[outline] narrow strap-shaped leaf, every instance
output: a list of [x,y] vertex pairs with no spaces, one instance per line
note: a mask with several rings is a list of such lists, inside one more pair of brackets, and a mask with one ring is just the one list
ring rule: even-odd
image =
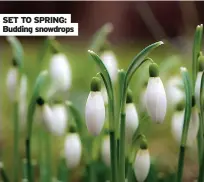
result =
[[203,25],[201,24],[202,25],[198,25],[196,28],[195,34],[194,37],[193,50],[192,57],[193,55],[192,61],[193,59],[192,66],[192,72],[193,70],[192,75],[193,86],[193,90],[194,92],[196,78],[198,67],[198,63],[197,59],[201,50],[202,39],[203,29]]
[[8,41],[12,48],[13,54],[15,60],[15,62],[16,60],[19,67],[21,71],[23,67],[23,59],[24,53],[23,48],[19,40],[14,36],[9,36],[8,38],[7,36],[7,41]]
[[98,52],[100,49],[104,44],[106,40],[108,35],[112,32],[113,26],[111,23],[107,23],[101,27],[95,34],[93,37],[93,40],[91,44],[90,49],[96,51],[94,52]]
[[75,120],[77,128],[78,128],[78,132],[80,133],[81,136],[83,133],[83,121],[81,116],[77,109],[75,108],[72,102],[68,101],[65,102],[65,103],[67,107],[68,107],[72,114]]
[[47,71],[42,71],[37,78],[35,83],[31,99],[29,103],[28,110],[27,118],[28,130],[28,136],[30,136],[32,128],[31,125],[32,127],[32,122],[35,109],[36,101],[36,100],[40,93],[41,89],[41,88],[44,84],[47,77],[48,73]]
[[1,163],[0,166],[0,171],[1,177],[3,182],[9,182],[8,176],[7,175],[4,169],[3,163]]
[[192,101],[192,95],[190,79],[189,74],[186,68],[182,67],[181,70],[182,79],[184,84],[185,93],[186,97],[185,101],[186,101],[185,105],[185,109],[184,120],[182,136],[181,145],[184,146],[186,145],[186,143],[188,132],[189,124],[191,115]]
[[129,67],[126,74],[127,80],[126,78],[127,82],[126,82],[127,84],[128,85],[134,73],[141,64],[147,60],[148,59],[145,59],[151,51],[152,51],[159,46],[163,44],[163,42],[161,41],[154,43],[150,45],[145,48],[138,54],[134,57],[132,62]]

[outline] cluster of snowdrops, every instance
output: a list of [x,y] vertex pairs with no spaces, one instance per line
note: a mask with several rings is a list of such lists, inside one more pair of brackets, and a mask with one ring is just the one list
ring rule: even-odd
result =
[[[101,155],[104,162],[107,166],[111,168],[111,181],[115,182],[118,181],[124,182],[125,180],[132,181],[133,170],[138,182],[145,181],[149,173],[151,163],[151,159],[146,138],[139,130],[139,119],[137,110],[133,100],[133,94],[129,86],[129,83],[135,71],[145,62],[150,62],[149,67],[149,77],[147,85],[141,97],[141,107],[147,112],[151,119],[156,124],[162,124],[165,119],[167,108],[167,103],[176,109],[172,117],[172,134],[177,142],[183,144],[181,148],[186,146],[193,146],[197,138],[199,130],[199,110],[201,106],[200,98],[203,72],[204,68],[204,56],[197,49],[196,64],[196,77],[191,89],[194,94],[190,94],[190,102],[187,97],[191,91],[187,89],[189,85],[185,82],[185,78],[188,78],[188,70],[184,67],[181,68],[181,76],[177,75],[169,79],[166,85],[163,85],[159,72],[159,67],[151,58],[147,57],[150,51],[163,44],[161,41],[150,45],[138,54],[133,60],[126,72],[118,69],[118,63],[115,54],[110,50],[105,49],[97,54],[92,51],[88,51],[91,57],[100,68],[100,72],[93,77],[90,83],[90,92],[87,98],[85,108],[85,123],[88,130],[81,129],[83,120],[79,116],[79,114],[70,101],[61,101],[53,104],[48,101],[57,93],[66,93],[71,86],[71,69],[68,59],[65,54],[52,44],[53,39],[48,38],[47,41],[52,50],[51,56],[48,69],[41,71],[36,81],[30,103],[28,104],[26,99],[27,91],[27,77],[22,71],[19,56],[14,54],[14,58],[11,66],[8,72],[6,82],[9,97],[12,103],[18,102],[19,106],[18,108],[19,120],[27,125],[28,135],[26,139],[27,174],[26,177],[29,182],[34,180],[31,174],[31,153],[30,146],[33,116],[38,114],[38,119],[46,130],[52,134],[58,136],[66,136],[63,149],[62,156],[65,160],[68,169],[73,169],[80,165],[83,151],[91,155],[90,150],[93,146],[93,141],[92,139],[89,146],[82,146],[86,144],[87,133],[93,138],[102,134],[106,118],[108,117],[109,124],[107,132],[107,136],[103,137],[101,144]],[[113,86],[119,79],[121,100],[118,103],[120,107],[119,115],[119,121],[116,121],[116,111],[114,110],[115,98]],[[76,122],[76,126],[71,127],[67,135],[68,122],[69,118],[67,108],[71,110]],[[49,78],[49,88],[45,95],[40,93],[46,78]],[[181,180],[182,176],[182,164],[178,161],[178,174],[177,181]],[[129,158],[128,174],[125,174],[125,158]],[[186,116],[187,111],[187,103],[190,104],[190,116]],[[11,43],[19,40],[15,38],[8,38]],[[187,122],[187,133],[185,138],[185,122]],[[81,148],[90,148],[85,151]],[[14,44],[13,49],[18,49]],[[56,180],[63,181],[61,178]],[[90,178],[90,182],[94,180]]]

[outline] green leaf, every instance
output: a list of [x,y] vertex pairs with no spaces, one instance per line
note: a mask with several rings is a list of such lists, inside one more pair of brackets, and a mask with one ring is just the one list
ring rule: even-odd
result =
[[[197,74],[198,66],[198,59],[197,61],[200,51],[201,51],[202,39],[203,29],[203,25],[201,24],[202,25],[198,25],[196,28],[195,34],[194,36],[193,51],[192,57],[193,55],[192,62],[193,60],[192,65],[192,76],[193,86],[193,90],[195,87],[195,83]],[[194,90],[193,91],[194,93]]]
[[96,51],[94,52],[98,52],[100,49],[104,44],[106,40],[108,35],[110,34],[108,33],[111,33],[113,29],[113,25],[111,23],[107,23],[101,27],[96,33],[93,37],[93,40],[91,44],[90,49]]
[[185,93],[186,97],[185,102],[186,100],[185,107],[184,121],[182,135],[181,145],[184,146],[186,145],[186,143],[188,132],[189,124],[191,115],[192,101],[192,97],[191,84],[189,74],[186,68],[182,67],[181,68],[181,72],[182,78],[184,85]]
[[43,85],[45,84],[46,79],[48,75],[48,72],[46,71],[42,71],[37,78],[35,82],[35,83],[31,99],[29,103],[28,110],[27,118],[28,132],[28,137],[30,138],[32,130],[32,124],[34,112],[35,112],[36,100],[39,96]]
[[72,102],[68,101],[65,102],[65,103],[67,107],[68,107],[72,114],[75,120],[77,128],[78,128],[78,131],[82,138],[83,134],[83,121],[81,116],[77,109],[75,108]]
[[145,48],[138,54],[134,57],[132,62],[129,67],[126,74],[127,85],[127,87],[132,77],[135,72],[140,66],[143,63],[148,60],[152,60],[150,59],[145,59],[151,51],[152,51],[159,46],[163,44],[163,42],[161,41],[154,43],[150,45]]
[[16,60],[20,70],[22,71],[23,66],[23,62],[24,52],[23,48],[19,40],[14,36],[10,36],[6,38],[8,39],[7,40],[12,48],[14,59]]

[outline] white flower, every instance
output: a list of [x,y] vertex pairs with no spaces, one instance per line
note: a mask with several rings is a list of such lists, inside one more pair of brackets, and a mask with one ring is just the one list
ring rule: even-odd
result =
[[11,67],[8,72],[6,80],[6,84],[8,93],[8,95],[11,101],[16,101],[18,98],[17,99],[18,83],[18,76],[19,76],[17,67]]
[[132,138],[134,134],[137,129],[139,124],[137,111],[135,105],[132,103],[127,103],[126,106],[126,126],[125,124],[126,129],[125,134],[126,132],[126,138],[128,141],[132,141]]
[[113,52],[111,51],[106,51],[100,56],[101,58],[101,59],[106,67],[110,75],[112,81],[115,82],[117,80],[118,74],[118,65],[117,60]]
[[[190,120],[187,139],[187,145],[191,147],[196,139],[199,127],[199,121],[197,109],[195,108],[196,107],[192,108],[191,118]],[[172,134],[176,141],[179,143],[181,142],[182,133],[183,129],[184,117],[184,111],[176,111],[173,116],[172,119]]]
[[104,101],[102,95],[100,91],[91,91],[88,97],[86,104],[85,115],[86,121],[86,125],[88,129],[89,132],[93,135],[99,135],[103,127],[105,119],[105,110]]
[[109,167],[110,167],[110,140],[109,136],[107,136],[103,139],[102,144],[101,153],[103,162]]
[[146,93],[146,106],[148,114],[149,114],[154,122],[158,123],[162,123],[164,120],[166,112],[167,106],[167,102],[166,95],[163,84],[160,78],[161,77],[150,77],[148,81],[148,83]]
[[52,133],[58,136],[63,136],[61,135],[65,134],[67,127],[67,122],[68,118],[67,111],[65,106],[61,104],[56,104],[50,109],[52,109],[52,113],[53,117],[52,122],[50,124],[50,129]]
[[195,95],[196,103],[199,107],[200,103],[200,93],[201,81],[203,72],[198,72],[197,75],[195,86]]
[[41,116],[43,123],[48,130],[49,131],[51,131],[52,130],[51,125],[51,124],[53,120],[53,113],[51,107],[47,104],[43,104],[40,109],[41,109]]
[[20,121],[22,125],[23,126],[24,126],[26,122],[27,106],[27,89],[28,85],[27,83],[27,79],[26,75],[22,75],[21,78],[20,82],[19,97],[19,115]]
[[65,157],[68,168],[72,169],[78,166],[80,162],[82,150],[80,138],[78,134],[77,133],[73,133],[71,134],[70,134],[66,137],[64,147]]
[[67,58],[64,54],[60,53],[53,55],[50,61],[50,64],[49,71],[51,79],[52,89],[54,89],[54,91],[65,91],[69,89],[71,85],[71,69]]
[[136,158],[134,164],[134,169],[136,178],[138,182],[144,182],[148,175],[150,167],[150,157],[148,149],[139,149],[137,153]]
[[166,90],[167,100],[170,105],[174,106],[184,99],[185,99],[185,95],[184,92],[178,87],[182,87],[183,85],[183,83],[181,77],[177,76],[174,76],[172,77],[168,80],[165,89],[166,87]]

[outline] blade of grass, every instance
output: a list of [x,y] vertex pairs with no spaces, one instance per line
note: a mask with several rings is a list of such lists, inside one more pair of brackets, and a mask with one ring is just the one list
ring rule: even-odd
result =
[[48,73],[47,71],[42,71],[37,78],[35,83],[31,99],[30,100],[28,108],[27,121],[27,135],[25,144],[26,148],[27,167],[28,177],[29,182],[33,182],[32,175],[31,157],[31,140],[32,128],[33,118],[35,110],[36,104],[36,100],[38,97],[40,93],[41,88],[44,84],[47,77]]
[[102,46],[104,45],[108,35],[110,34],[108,33],[111,33],[113,29],[113,25],[111,23],[107,23],[101,27],[95,34],[93,37],[93,40],[91,44],[90,49],[98,53]]
[[192,66],[192,76],[193,88],[192,86],[193,90],[193,94],[194,92],[195,84],[197,73],[198,65],[198,61],[197,61],[199,54],[201,50],[202,39],[203,29],[203,25],[201,24],[202,25],[198,25],[196,28],[194,39],[193,48],[192,61],[193,59]]
[[189,75],[187,69],[182,67],[181,70],[182,77],[184,85],[186,98],[185,101],[186,101],[185,106],[184,123],[183,125],[182,136],[180,147],[179,158],[178,162],[177,179],[177,180],[175,181],[180,182],[182,181],[183,171],[184,163],[185,151],[187,138],[189,125],[191,115],[192,99],[192,92],[190,80]]

